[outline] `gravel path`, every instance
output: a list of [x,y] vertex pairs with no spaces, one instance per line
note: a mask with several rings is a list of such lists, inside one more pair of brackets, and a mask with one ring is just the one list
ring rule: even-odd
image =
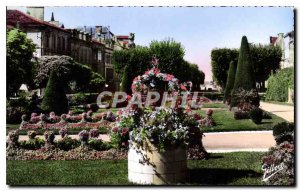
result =
[[272,113],[290,122],[294,122],[294,106],[282,105],[270,103],[262,102],[260,102],[260,106],[262,109]]
[[[203,139],[203,143],[205,148],[210,152],[224,152],[245,151],[267,151],[269,147],[270,147],[275,145],[275,141],[272,134],[272,131],[249,131],[247,132],[231,132],[209,133],[205,133]],[[105,141],[109,141],[109,136],[105,134],[101,134],[100,138]],[[28,136],[23,135],[19,136],[19,140],[28,140]],[[78,135],[69,135],[70,137],[78,139]],[[61,136],[57,135],[56,136],[55,140],[59,140]],[[44,136],[36,136],[42,138]]]

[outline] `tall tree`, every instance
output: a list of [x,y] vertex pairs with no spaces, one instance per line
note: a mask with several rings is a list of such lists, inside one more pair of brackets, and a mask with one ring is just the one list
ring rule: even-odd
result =
[[223,90],[226,86],[227,77],[227,73],[231,61],[236,61],[237,63],[238,55],[238,50],[234,49],[223,48],[219,49],[213,49],[211,52],[211,61],[213,77],[214,81],[216,81],[217,84],[221,86],[221,87]]
[[7,58],[6,67],[7,71],[6,72],[6,80],[7,84],[6,88],[6,96],[9,97],[18,91],[22,83],[32,86],[33,84],[33,75],[35,67],[34,61],[32,63],[33,54],[35,50],[36,46],[31,40],[26,37],[26,34],[17,29],[12,29],[7,34],[7,38],[6,45],[7,53],[6,60]]
[[226,102],[230,103],[231,92],[233,88],[235,80],[236,70],[237,66],[237,62],[233,61],[231,61],[230,64],[228,74],[226,85],[226,87],[224,93],[224,101],[228,101]]
[[239,52],[238,62],[237,67],[234,85],[233,90],[237,90],[237,89],[241,88],[245,90],[250,90],[256,88],[255,84],[255,80],[253,63],[251,59],[250,51],[248,41],[246,36],[244,36],[242,37],[241,46]]

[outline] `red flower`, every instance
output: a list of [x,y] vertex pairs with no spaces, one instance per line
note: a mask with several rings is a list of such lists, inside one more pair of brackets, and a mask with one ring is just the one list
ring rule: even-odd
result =
[[186,91],[187,91],[187,89],[184,85],[180,84],[180,89]]

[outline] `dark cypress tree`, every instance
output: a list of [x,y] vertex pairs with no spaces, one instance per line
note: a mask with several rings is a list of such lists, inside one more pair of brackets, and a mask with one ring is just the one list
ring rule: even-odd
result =
[[239,52],[238,62],[237,67],[235,79],[234,86],[233,90],[236,90],[240,88],[247,90],[255,89],[255,80],[253,64],[251,60],[251,58],[249,46],[248,41],[246,36],[243,36],[242,39],[241,46]]
[[67,113],[68,111],[68,101],[66,95],[64,91],[64,85],[65,83],[59,80],[59,78],[57,75],[57,71],[52,71],[50,74],[50,75],[46,88],[44,97],[41,106],[44,111],[49,112],[53,111],[57,114],[59,115],[63,113]]
[[230,64],[228,72],[227,82],[226,83],[226,87],[224,93],[224,102],[227,101],[229,105],[230,104],[231,92],[233,88],[235,80],[236,71],[237,67],[237,62],[235,61],[231,61]]
[[[230,106],[232,107],[236,106],[239,102],[236,96],[236,92],[240,89],[242,89],[248,91],[253,90],[251,89],[256,89],[255,82],[254,70],[253,65],[251,58],[249,46],[248,41],[246,36],[242,36],[241,46],[239,52],[238,62],[236,72],[234,83],[234,86],[231,92],[231,101]],[[255,105],[259,104],[259,98],[257,93],[257,99],[255,99]]]
[[130,75],[129,77],[130,73],[128,65],[127,67],[126,65],[123,71],[122,82],[121,86],[121,90],[127,93],[128,94],[132,93],[131,92],[131,83],[133,82],[130,82]]

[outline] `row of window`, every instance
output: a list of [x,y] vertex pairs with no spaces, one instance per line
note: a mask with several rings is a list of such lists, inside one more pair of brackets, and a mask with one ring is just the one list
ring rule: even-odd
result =
[[49,48],[55,50],[61,51],[65,51],[68,46],[68,41],[65,37],[53,35],[50,35],[46,34],[45,37],[45,48]]

